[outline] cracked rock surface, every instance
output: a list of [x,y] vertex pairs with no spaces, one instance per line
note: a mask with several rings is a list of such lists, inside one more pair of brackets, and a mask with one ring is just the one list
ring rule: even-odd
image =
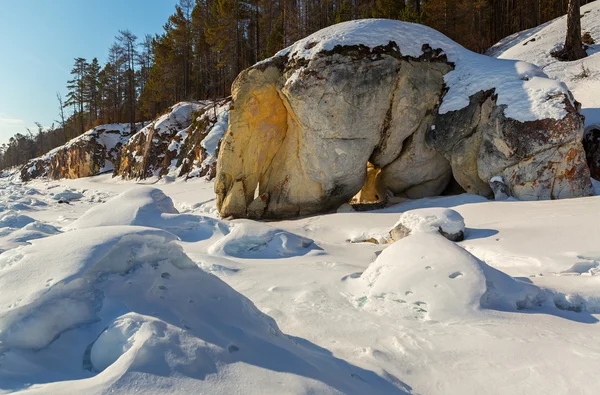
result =
[[[582,146],[583,119],[571,97],[562,92],[566,116],[561,119],[544,119],[533,121],[518,121],[505,116],[506,105],[499,105],[496,89],[474,93],[466,107],[440,114],[438,110],[448,90],[445,76],[457,66],[448,59],[443,48],[433,48],[425,44],[419,57],[402,55],[402,48],[390,39],[389,44],[373,47],[362,45],[344,45],[321,51],[309,59],[283,54],[264,61],[242,72],[233,84],[229,126],[220,147],[215,186],[218,208],[222,217],[242,217],[274,219],[295,217],[329,211],[354,198],[363,203],[380,203],[388,192],[398,196],[417,198],[442,194],[452,177],[466,191],[491,198],[490,178],[499,175],[503,177],[512,195],[520,199],[552,199],[590,195],[592,191]],[[371,176],[367,178],[367,163]]]

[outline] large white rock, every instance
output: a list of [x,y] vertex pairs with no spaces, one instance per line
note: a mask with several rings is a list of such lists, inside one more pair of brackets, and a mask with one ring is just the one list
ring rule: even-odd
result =
[[[217,167],[215,187],[219,212],[224,217],[277,218],[294,217],[332,210],[347,202],[360,191],[359,202],[371,195],[377,203],[386,199],[368,188],[387,191],[399,196],[416,198],[441,194],[453,176],[465,191],[489,197],[493,194],[488,184],[491,176],[502,175],[513,196],[523,199],[547,199],[590,195],[592,190],[580,140],[583,122],[572,96],[564,84],[547,78],[539,68],[528,63],[503,61],[472,53],[431,28],[397,21],[371,19],[343,23],[321,30],[242,72],[233,84],[229,128],[222,141]],[[377,176],[375,180],[367,179],[367,164]]]

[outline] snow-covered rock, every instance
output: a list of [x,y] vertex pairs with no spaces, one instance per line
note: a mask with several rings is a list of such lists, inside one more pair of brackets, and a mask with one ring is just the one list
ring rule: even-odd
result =
[[129,124],[109,124],[96,127],[73,139],[66,144],[56,148],[41,157],[31,160],[21,168],[21,178],[25,181],[44,176],[54,179],[67,178],[77,178],[90,176],[107,171],[112,171],[117,160],[120,149],[131,135]]
[[409,317],[434,320],[458,320],[468,318],[483,308],[511,311],[539,308],[545,306],[553,306],[551,297],[543,290],[531,284],[519,281],[489,266],[458,246],[435,232],[419,232],[397,241],[384,250],[381,254],[356,281],[357,287],[363,291],[356,294],[361,307],[376,310],[383,314],[395,314],[400,313]]
[[205,106],[197,115],[190,128],[190,132],[186,139],[182,142],[176,165],[179,170],[179,176],[184,176],[188,178],[197,177],[204,177],[210,181],[216,176],[216,165],[219,147],[222,139],[228,127],[228,119],[230,103],[230,99],[224,99]]
[[21,168],[21,179],[25,181],[41,177],[48,177],[53,179],[86,177],[112,171],[114,175],[129,179],[141,179],[153,176],[196,177],[214,178],[219,144],[227,128],[230,99],[223,99],[218,101],[182,102],[175,105],[154,121],[141,123],[136,134],[132,134],[129,124],[115,124],[101,125],[38,158],[33,159]]
[[[587,196],[593,193],[580,139],[583,129],[583,119],[571,94],[564,83],[548,78],[538,67],[525,62],[500,60],[470,52],[438,32],[425,26],[390,20],[368,19],[340,23],[317,32],[242,72],[232,86],[233,103],[228,130],[224,137],[218,161],[215,187],[218,208],[223,217],[276,218],[294,217],[333,210],[351,199],[367,182],[400,196],[416,198],[441,194],[453,176],[465,191],[486,196],[493,195],[488,183],[492,176],[502,175],[513,197],[528,200]],[[367,180],[368,166],[373,169],[377,180]]]
[[69,202],[74,200],[78,200],[84,197],[84,196],[81,192],[70,190],[64,190],[64,191],[56,193],[53,195],[53,199],[59,201],[65,201]]
[[490,179],[489,183],[494,195],[494,199],[498,201],[506,200],[510,197],[510,193],[502,177],[500,176],[495,176]]
[[119,167],[115,169],[114,174],[127,179],[142,179],[153,176],[162,176],[167,175],[191,177],[200,176],[207,176],[211,180],[214,176],[214,164],[217,154],[217,148],[227,126],[229,103],[228,99],[215,102],[208,101],[198,102],[182,102],[173,106],[164,114],[134,135],[130,139],[121,150]]
[[452,241],[463,241],[465,234],[465,226],[463,217],[457,212],[453,210],[445,208],[427,208],[407,211],[401,215],[399,219],[390,232],[390,236],[393,241],[397,241],[412,234],[425,232],[432,233],[438,233]]
[[585,150],[592,177],[600,180],[600,173],[597,167],[600,145],[595,142],[593,130],[600,130],[600,96],[596,93],[600,91],[600,3],[595,1],[581,6],[581,22],[582,34],[587,34],[595,43],[586,47],[588,57],[572,62],[562,62],[551,56],[551,53],[562,48],[565,40],[567,17],[563,16],[540,26],[520,32],[506,38],[495,45],[488,51],[489,55],[503,59],[513,59],[529,62],[542,67],[544,71],[549,77],[564,82],[573,94],[576,100],[581,103],[581,112],[585,117],[585,129],[586,135],[584,141]]

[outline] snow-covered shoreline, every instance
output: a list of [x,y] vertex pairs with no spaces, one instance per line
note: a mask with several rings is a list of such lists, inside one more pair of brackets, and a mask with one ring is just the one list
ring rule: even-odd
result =
[[[61,272],[106,244],[93,238],[113,238],[110,271],[125,271],[127,275],[106,273],[88,285],[104,291],[104,302],[98,311],[55,306],[68,317],[48,316],[72,328],[41,343],[46,317],[29,314],[24,328],[15,339],[0,331],[0,392],[19,390],[38,392],[109,391],[229,392],[243,385],[245,393],[283,392],[354,393],[568,393],[574,389],[591,394],[600,382],[595,374],[600,306],[596,225],[600,219],[600,197],[540,202],[488,201],[474,194],[414,200],[369,213],[336,213],[268,224],[244,220],[222,222],[215,216],[213,184],[201,179],[171,182],[148,180],[145,186],[100,176],[75,180],[19,182],[3,178],[1,200],[6,210],[15,209],[32,220],[15,220],[3,229],[0,278],[5,279],[11,269],[40,279],[39,287],[31,280],[3,282],[2,329],[15,320],[15,314],[5,315],[10,295],[22,294],[23,306],[47,305],[61,295],[72,295],[69,303],[79,303],[74,295],[83,295],[77,281],[64,282]],[[447,241],[434,247],[426,236],[410,236],[393,245],[415,250],[415,256],[382,245],[350,242],[356,235],[383,232],[394,226],[403,211],[431,207],[449,207],[463,215],[466,226],[466,240],[457,244]],[[496,309],[466,307],[458,296],[487,285],[457,259],[445,262],[446,248],[471,254],[520,286],[545,290],[548,300],[521,308]],[[277,324],[282,335],[265,334],[239,337],[233,333],[258,333],[235,312],[205,303],[194,308],[177,304],[181,298],[199,298],[206,286],[197,287],[202,281],[228,288],[229,298],[246,298]],[[364,293],[359,275],[379,261],[396,271],[379,279]],[[209,337],[203,328],[217,328],[220,322],[237,327],[227,341]],[[299,357],[328,372],[327,378],[294,362]],[[67,192],[79,199],[61,205],[52,197]],[[85,311],[101,319],[68,325]],[[125,256],[134,257],[133,270],[118,267]],[[12,238],[20,227],[33,237]],[[94,279],[94,269],[81,278]],[[155,187],[165,194],[159,200]],[[85,350],[97,340],[96,349]],[[26,349],[35,343],[37,351]],[[134,236],[147,231],[148,237]],[[510,383],[504,378],[512,371]]]

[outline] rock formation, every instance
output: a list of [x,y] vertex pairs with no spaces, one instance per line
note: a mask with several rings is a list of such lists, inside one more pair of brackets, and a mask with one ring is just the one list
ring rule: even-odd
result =
[[[153,176],[161,177],[167,175],[192,177],[197,176],[207,176],[210,180],[214,175],[214,165],[218,143],[225,131],[227,120],[229,101],[225,100],[215,103],[207,101],[203,102],[181,102],[170,108],[169,111],[132,136],[121,150],[119,166],[115,168],[114,175],[127,179],[142,179]],[[210,135],[210,141],[204,141]]]
[[523,62],[501,61],[469,52],[436,31],[423,26],[388,20],[363,20],[343,23],[322,30],[242,72],[233,84],[229,128],[220,147],[215,186],[218,209],[223,217],[286,218],[328,211],[352,199],[359,203],[379,203],[389,191],[395,195],[416,198],[441,194],[453,177],[465,191],[492,197],[489,181],[495,175],[503,176],[512,196],[522,199],[545,199],[584,196],[593,193],[580,139],[583,131],[582,117],[572,96],[564,84],[549,79],[535,66]]
[[21,177],[24,182],[39,177],[48,177],[53,179],[86,177],[113,170],[113,175],[131,179],[170,175],[184,177],[204,177],[209,180],[214,178],[218,146],[227,127],[229,106],[229,99],[219,101],[189,102],[178,103],[153,122],[138,125],[140,129],[136,134],[131,133],[128,124],[101,125],[40,157],[29,161],[21,170]]
[[110,124],[99,126],[72,140],[68,143],[53,150],[41,157],[31,160],[21,168],[21,177],[24,182],[34,178],[45,176],[53,179],[86,177],[108,171],[112,171],[118,159],[118,153],[131,134],[128,124]]

